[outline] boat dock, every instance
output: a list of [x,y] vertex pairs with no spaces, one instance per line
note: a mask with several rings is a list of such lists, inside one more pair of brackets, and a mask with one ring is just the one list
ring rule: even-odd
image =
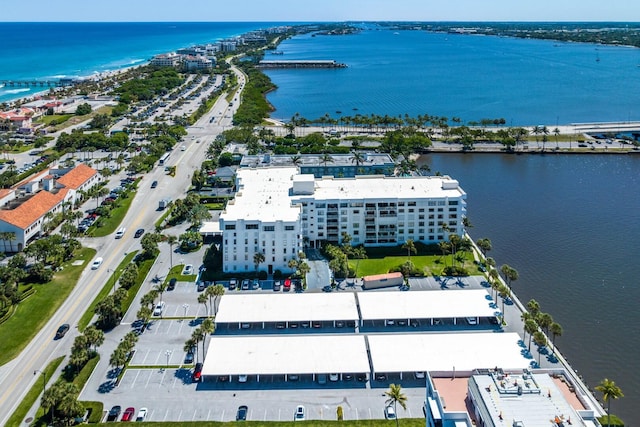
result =
[[0,80],[0,86],[4,85],[4,87],[59,87],[72,86],[78,82],[74,79],[61,79],[59,80]]
[[258,64],[258,68],[267,69],[301,68],[346,68],[347,64],[338,63],[334,60],[263,60]]

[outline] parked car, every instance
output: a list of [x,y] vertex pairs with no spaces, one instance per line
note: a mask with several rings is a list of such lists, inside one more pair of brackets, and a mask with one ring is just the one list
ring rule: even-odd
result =
[[296,409],[294,417],[294,421],[304,421],[305,419],[305,407],[302,405],[298,405]]
[[153,313],[154,316],[160,316],[162,315],[165,308],[165,303],[164,301],[160,301],[155,307]]
[[154,189],[158,186],[158,181],[153,181],[151,184],[151,188]]
[[203,281],[199,281],[197,284],[197,291],[200,292],[204,291],[205,289],[205,283]]
[[281,282],[279,281],[275,281],[273,285],[273,291],[275,292],[279,292],[281,289]]
[[192,275],[194,272],[194,268],[192,264],[187,264],[184,268],[182,272],[182,275]]
[[192,364],[194,360],[194,352],[191,350],[186,353],[184,361],[185,364]]
[[137,229],[134,235],[134,238],[138,238],[142,236],[144,234],[145,230],[142,228],[138,229]]
[[143,408],[140,409],[136,418],[136,422],[141,422],[145,421],[146,417],[148,413],[148,409],[143,407]]
[[92,264],[91,267],[92,270],[95,270],[99,268],[103,262],[103,258],[101,257],[99,257],[95,259]]
[[133,419],[135,415],[135,408],[133,407],[129,407],[125,409],[122,416],[121,421],[125,422],[128,421],[133,421]]
[[257,278],[252,281],[251,289],[255,290],[260,289],[260,284]]
[[167,289],[170,290],[174,290],[177,282],[177,279],[175,278],[171,278],[168,284]]
[[118,417],[120,416],[121,410],[121,406],[117,405],[111,408],[109,412],[107,417],[107,421],[117,421]]
[[394,409],[393,406],[386,406],[384,411],[386,420],[387,419],[390,420],[396,419],[396,414]]
[[68,324],[64,324],[60,326],[57,331],[54,339],[60,339],[65,336],[65,335],[68,331],[70,329],[70,325]]
[[242,405],[238,407],[236,418],[236,421],[246,421],[247,418],[248,408],[246,405]]
[[244,290],[249,290],[249,286],[250,284],[249,279],[244,279],[242,280],[241,289]]
[[241,383],[246,383],[248,379],[248,376],[246,375],[239,375],[238,378],[238,382]]
[[201,378],[201,374],[203,365],[201,362],[197,362],[195,366],[192,375],[192,381],[195,382],[199,382]]
[[289,292],[291,288],[291,280],[289,279],[285,279],[283,287],[283,290]]
[[339,379],[339,374],[335,373],[331,373],[330,375],[329,373],[329,381],[333,382],[337,382]]
[[237,279],[230,279],[228,289],[231,290],[235,290],[237,286]]

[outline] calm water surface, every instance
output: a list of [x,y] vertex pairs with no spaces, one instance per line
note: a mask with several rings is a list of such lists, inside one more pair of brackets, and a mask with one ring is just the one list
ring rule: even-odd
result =
[[443,34],[420,31],[394,31],[370,29],[357,34],[342,36],[300,36],[284,41],[279,48],[283,55],[270,55],[265,59],[332,59],[348,65],[347,69],[294,70],[271,70],[266,72],[279,87],[267,97],[276,108],[273,117],[289,120],[296,112],[309,119],[320,117],[327,113],[333,116],[363,114],[411,115],[426,114],[461,118],[465,121],[477,121],[483,118],[505,118],[508,124],[527,125],[640,119],[640,49],[481,36]]
[[521,277],[512,286],[523,303],[534,297],[565,331],[555,342],[572,365],[593,388],[603,377],[614,379],[622,388],[626,398],[613,402],[612,409],[630,425],[638,425],[640,421],[635,405],[640,399],[640,363],[636,353],[640,348],[640,338],[638,334],[640,291],[640,265],[637,260],[640,249],[640,193],[636,190],[640,184],[640,156],[590,155],[562,155],[432,154],[420,158],[435,171],[457,178],[468,195],[468,215],[474,226],[470,231],[473,239],[489,237],[494,245],[490,254],[500,265],[506,263],[517,269]]

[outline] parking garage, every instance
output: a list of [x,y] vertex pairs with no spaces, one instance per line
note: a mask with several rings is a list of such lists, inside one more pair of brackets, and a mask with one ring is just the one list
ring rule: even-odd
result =
[[487,325],[496,323],[496,316],[501,315],[496,304],[486,290],[480,289],[462,289],[458,290],[446,290],[411,292],[362,292],[357,294],[358,304],[361,315],[361,321],[360,326],[366,330],[383,326],[408,326],[415,327],[450,325],[469,325],[473,326],[483,324]]
[[210,339],[208,351],[202,370],[203,382],[260,382],[262,377],[267,377],[272,382],[300,381],[303,376],[313,381],[318,380],[317,375],[338,375],[340,379],[345,374],[354,375],[367,374],[370,370],[365,340],[363,335],[333,335],[329,336],[308,335],[304,336],[290,336],[214,337]]
[[332,294],[306,293],[296,294],[226,294],[221,298],[219,308],[215,320],[217,332],[249,330],[256,329],[278,332],[283,330],[303,328],[320,329],[325,327],[340,328],[349,328],[353,331],[359,319],[358,311],[354,294],[345,292]]

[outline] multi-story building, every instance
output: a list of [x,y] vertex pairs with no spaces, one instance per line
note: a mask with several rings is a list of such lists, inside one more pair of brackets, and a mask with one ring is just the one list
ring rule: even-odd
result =
[[153,66],[164,67],[176,67],[180,65],[182,56],[174,52],[166,53],[157,55],[152,58],[149,64]]
[[213,61],[202,55],[194,56],[190,55],[186,55],[183,59],[184,66],[188,70],[204,70],[211,69],[213,65]]
[[321,247],[323,242],[340,243],[344,232],[352,236],[352,244],[368,246],[392,246],[402,244],[410,239],[427,244],[440,242],[452,234],[463,236],[463,219],[466,213],[466,194],[456,181],[447,176],[416,177],[358,176],[352,178],[316,177],[310,174],[300,174],[295,167],[240,169],[237,173],[237,192],[235,200],[230,203],[220,217],[220,228],[223,234],[224,254],[224,272],[249,271],[254,268],[253,257],[256,252],[263,253],[267,271],[290,271],[287,264],[303,247],[303,242],[312,247]]
[[241,168],[252,167],[297,166],[301,174],[312,174],[317,178],[329,175],[340,178],[347,178],[359,175],[393,175],[396,165],[392,158],[387,153],[365,153],[357,155],[349,154],[333,154],[326,158],[321,154],[281,155],[273,155],[267,154],[243,156],[240,166]]

